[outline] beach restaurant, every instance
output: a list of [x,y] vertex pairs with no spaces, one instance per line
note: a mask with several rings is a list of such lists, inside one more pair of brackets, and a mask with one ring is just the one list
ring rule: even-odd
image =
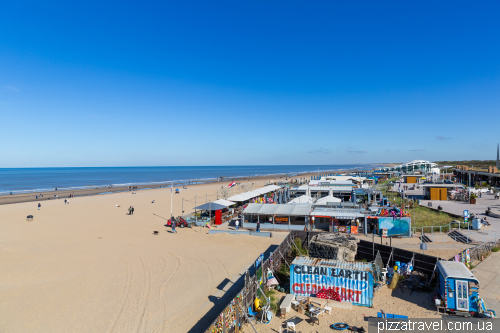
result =
[[348,206],[343,206],[339,202],[337,206],[332,206],[333,203],[327,202],[329,203],[320,202],[321,199],[313,204],[311,214],[310,212],[313,229],[323,229],[332,232],[350,233],[355,234],[364,232],[365,216],[361,211],[360,207],[352,203],[342,203],[344,204],[348,204]]
[[266,205],[251,203],[243,210],[242,215],[243,227],[248,228],[257,228],[257,222],[261,223],[261,228],[270,229],[293,230],[304,230],[306,224],[309,220],[309,216],[311,209],[311,204],[282,204]]

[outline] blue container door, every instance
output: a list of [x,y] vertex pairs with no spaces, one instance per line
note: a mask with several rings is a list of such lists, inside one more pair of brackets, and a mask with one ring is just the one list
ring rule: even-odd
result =
[[455,280],[456,296],[456,310],[459,311],[469,311],[469,290],[468,281],[464,280]]
[[455,280],[452,278],[447,278],[446,281],[447,283],[445,292],[447,293],[447,308],[450,309],[456,309],[456,289]]

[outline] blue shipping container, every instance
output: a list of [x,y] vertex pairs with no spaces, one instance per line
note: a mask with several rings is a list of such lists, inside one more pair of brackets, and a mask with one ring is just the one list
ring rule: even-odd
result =
[[295,295],[302,296],[310,296],[314,297],[321,289],[331,289],[335,291],[339,294],[342,301],[347,301],[351,302],[355,305],[372,307],[373,301],[373,287],[374,283],[373,270],[373,265],[369,263],[355,262],[353,263],[334,260],[321,259],[306,257],[297,257],[292,263],[290,267],[290,292]]

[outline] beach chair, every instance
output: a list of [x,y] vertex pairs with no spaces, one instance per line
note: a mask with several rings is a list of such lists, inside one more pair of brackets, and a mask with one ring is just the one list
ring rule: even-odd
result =
[[252,309],[250,306],[248,309],[248,315],[250,320],[252,319],[256,320],[256,315],[259,313],[257,312],[252,311]]

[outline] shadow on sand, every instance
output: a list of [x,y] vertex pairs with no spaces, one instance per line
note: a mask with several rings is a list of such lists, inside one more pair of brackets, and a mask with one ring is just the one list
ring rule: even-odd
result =
[[[205,332],[229,303],[238,293],[244,286],[244,280],[245,274],[242,274],[220,298],[212,295],[208,297],[208,300],[213,303],[212,307],[187,333],[194,333]],[[266,260],[269,256],[279,245],[271,245],[264,253],[264,260]],[[217,290],[221,290],[231,283],[230,279],[226,278],[217,286]],[[249,270],[250,276],[254,276],[255,272],[253,262]]]

